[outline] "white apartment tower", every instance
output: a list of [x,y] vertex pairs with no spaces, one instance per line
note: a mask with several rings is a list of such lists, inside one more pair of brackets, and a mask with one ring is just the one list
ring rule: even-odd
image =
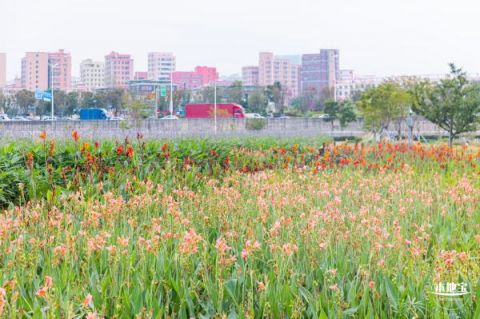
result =
[[148,55],[148,80],[154,80],[168,82],[170,81],[170,74],[176,70],[176,58],[173,53],[169,52],[149,52]]
[[93,91],[98,88],[101,88],[105,86],[105,66],[104,62],[100,61],[94,61],[91,59],[87,59],[82,61],[80,65],[80,76],[81,82],[85,87],[89,91]]

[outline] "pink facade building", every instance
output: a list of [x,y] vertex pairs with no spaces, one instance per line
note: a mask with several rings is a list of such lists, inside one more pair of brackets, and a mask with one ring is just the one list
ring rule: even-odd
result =
[[54,90],[70,91],[71,87],[71,80],[72,76],[71,71],[71,57],[70,53],[65,53],[63,49],[56,52],[48,53],[49,71],[49,86],[53,87]]
[[6,85],[6,54],[4,53],[0,53],[0,88],[4,88]]
[[58,50],[60,51],[50,53],[44,52],[27,52],[22,60],[21,73],[22,88],[33,91],[37,89],[46,90],[53,86],[53,90],[58,90],[69,91],[71,88],[71,55],[63,50]]
[[174,85],[181,89],[185,89],[190,90],[198,88],[202,86],[203,86],[203,75],[200,73],[193,71],[176,71],[172,73],[172,81]]
[[128,82],[134,79],[134,69],[133,60],[129,54],[120,54],[116,52],[112,52],[105,56],[105,86],[108,88],[128,88]]
[[218,80],[218,73],[216,68],[215,67],[201,66],[197,66],[194,71],[202,76],[202,85],[209,85]]
[[242,81],[244,86],[258,86],[259,84],[259,67],[257,66],[244,66],[242,69]]
[[300,74],[301,66],[292,62],[290,58],[286,57],[274,56],[274,54],[270,52],[261,52],[259,55],[258,80],[260,86],[265,86],[272,85],[276,82],[280,82],[285,91],[287,101],[292,98],[298,96],[300,85]]
[[136,72],[135,72],[134,76],[134,80],[148,80],[148,72],[144,71],[138,71]]
[[21,84],[23,88],[33,92],[37,89],[45,90],[49,88],[49,67],[48,65],[49,57],[48,53],[44,52],[26,52],[25,56],[22,60],[21,65]]

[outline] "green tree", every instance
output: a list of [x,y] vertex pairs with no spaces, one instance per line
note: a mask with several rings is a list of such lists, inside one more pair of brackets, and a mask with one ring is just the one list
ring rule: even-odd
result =
[[263,90],[261,89],[257,89],[248,95],[248,110],[255,113],[265,113],[266,105],[266,97]]
[[79,94],[76,92],[69,92],[66,97],[65,106],[65,114],[67,115],[71,115],[75,112],[73,111],[78,108],[79,98]]
[[357,104],[362,115],[363,115],[365,127],[370,128],[375,135],[379,133],[380,135],[386,131],[393,120],[406,116],[411,105],[411,96],[408,91],[398,84],[394,82],[384,82],[378,86],[370,88],[363,92],[361,97]]
[[6,112],[7,110],[7,98],[1,91],[0,94],[0,113],[2,112]]
[[267,98],[269,102],[273,102],[275,105],[276,112],[283,114],[285,106],[285,95],[283,91],[283,89],[280,82],[276,82],[272,85],[270,85],[266,87],[265,92]]
[[342,101],[340,111],[338,115],[338,119],[341,127],[344,128],[350,123],[356,121],[357,119],[356,107],[354,102],[350,100],[345,100],[347,101]]
[[148,116],[152,114],[153,110],[152,109],[148,104],[141,100],[135,99],[136,100],[131,100],[125,103],[128,103],[126,109],[128,110],[129,114],[133,119],[138,120],[143,118],[147,118]]
[[413,111],[423,116],[449,133],[449,145],[451,146],[454,138],[458,137],[460,134],[476,130],[480,113],[480,98],[479,89],[468,81],[464,72],[453,64],[449,64],[451,77],[441,81],[437,84],[433,84],[427,81],[420,82],[412,89],[413,101]]
[[91,92],[82,92],[80,95],[79,99],[79,103],[81,107],[92,107],[97,106],[95,98],[93,93]]
[[16,103],[18,107],[19,107],[22,114],[27,114],[29,106],[33,106],[36,102],[35,97],[33,92],[23,89],[22,89],[15,94]]
[[337,120],[339,121],[341,127],[344,128],[347,124],[356,120],[357,118],[355,110],[355,105],[352,101],[348,100],[339,102],[332,100],[326,100],[325,105],[324,112],[329,116],[329,120],[332,125],[332,132],[334,128],[334,121]]
[[243,86],[242,81],[234,81],[229,87],[227,92],[228,96],[228,102],[235,103],[242,105],[243,105],[244,101],[244,97]]

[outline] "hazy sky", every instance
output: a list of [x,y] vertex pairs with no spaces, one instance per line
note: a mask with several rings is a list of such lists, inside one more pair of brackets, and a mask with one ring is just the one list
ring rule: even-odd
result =
[[74,75],[78,75],[80,61],[86,58],[101,59],[112,50],[133,55],[136,71],[146,70],[148,51],[173,51],[177,57],[177,70],[190,70],[196,65],[216,66],[221,74],[239,73],[243,65],[257,64],[258,51],[271,51],[277,54],[296,54],[316,52],[321,48],[340,48],[340,68],[350,68],[361,74],[373,74],[378,75],[443,73],[447,71],[447,63],[453,61],[471,73],[480,73],[480,2],[476,0],[321,0],[136,0],[0,0],[0,52],[7,52],[9,80],[20,73],[20,60],[25,51],[52,51],[63,48],[72,54]]

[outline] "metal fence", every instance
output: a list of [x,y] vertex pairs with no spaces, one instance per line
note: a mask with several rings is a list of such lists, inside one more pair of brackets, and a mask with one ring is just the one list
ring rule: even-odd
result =
[[[164,120],[160,119],[117,121],[58,121],[0,122],[0,139],[12,139],[37,137],[42,131],[46,131],[49,136],[57,139],[70,138],[72,131],[76,130],[84,138],[95,140],[117,138],[136,137],[139,132],[147,139],[162,138],[203,137],[258,136],[287,137],[327,135],[335,138],[344,137],[360,137],[367,133],[363,128],[363,123],[359,121],[351,123],[342,129],[338,122],[331,123],[322,119],[314,118],[269,118],[264,120],[266,124],[262,129],[254,130],[247,125],[248,119],[218,119],[216,131],[214,119],[190,119]],[[426,120],[416,120],[414,130],[414,135],[445,136],[446,132]],[[405,123],[400,123],[400,131],[398,125],[392,124],[388,129],[393,135],[406,134],[407,129]]]

